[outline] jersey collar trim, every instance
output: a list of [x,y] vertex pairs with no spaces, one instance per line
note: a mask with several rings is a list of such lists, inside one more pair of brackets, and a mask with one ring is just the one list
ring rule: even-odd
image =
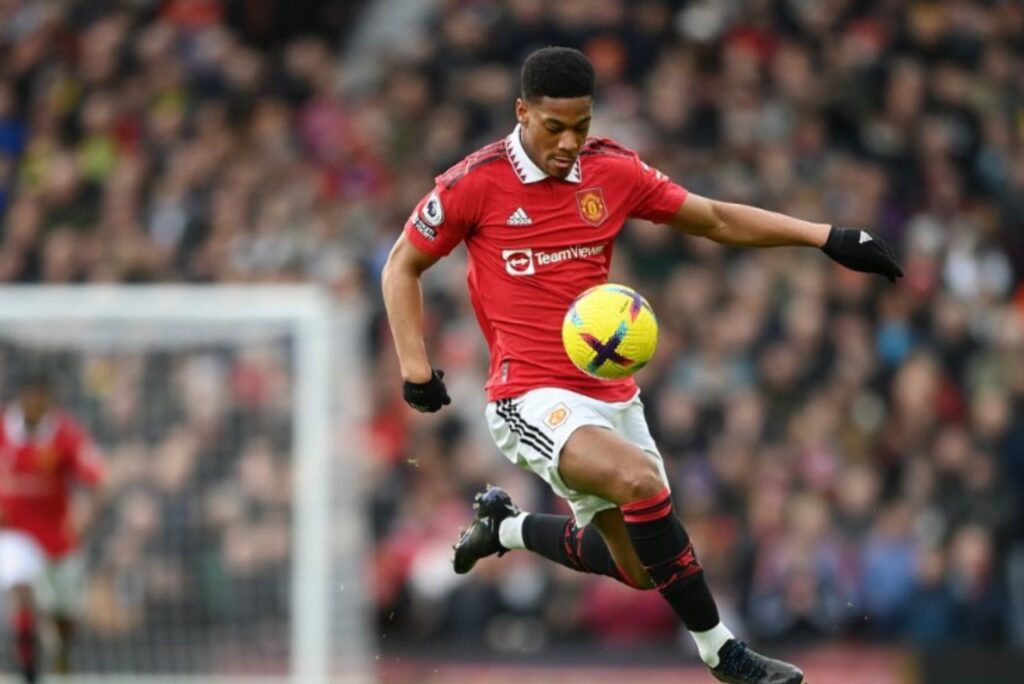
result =
[[[530,159],[521,142],[521,125],[517,125],[513,131],[505,139],[505,150],[511,164],[520,181],[525,185],[542,181],[550,177]],[[578,156],[569,174],[564,180],[571,183],[580,184],[582,179],[580,160]]]
[[30,443],[36,443],[50,439],[56,430],[56,423],[52,412],[48,412],[40,421],[34,433],[30,435],[25,424],[24,416],[19,406],[13,405],[7,408],[3,416],[5,434],[11,443],[19,446]]

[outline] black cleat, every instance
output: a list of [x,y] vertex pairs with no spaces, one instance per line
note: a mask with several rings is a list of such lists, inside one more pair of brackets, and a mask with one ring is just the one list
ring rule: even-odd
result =
[[784,662],[764,657],[750,649],[745,643],[731,638],[719,650],[720,663],[710,670],[715,678],[728,684],[805,684],[803,673],[799,668]]
[[500,557],[509,550],[500,545],[499,532],[500,523],[509,516],[519,514],[520,510],[511,500],[508,494],[500,488],[489,486],[486,491],[478,494],[474,497],[475,518],[469,528],[463,531],[454,547],[453,566],[455,573],[462,574],[469,572],[479,559],[496,554]]

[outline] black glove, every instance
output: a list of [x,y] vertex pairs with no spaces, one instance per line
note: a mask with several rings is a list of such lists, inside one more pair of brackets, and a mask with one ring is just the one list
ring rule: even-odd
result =
[[896,260],[895,252],[878,236],[861,229],[832,226],[826,243],[822,249],[829,257],[848,268],[858,271],[881,274],[894,283],[896,279],[904,275]]
[[435,369],[430,380],[424,383],[412,383],[406,380],[403,384],[403,398],[410,406],[419,411],[433,413],[452,402],[443,383],[444,371]]

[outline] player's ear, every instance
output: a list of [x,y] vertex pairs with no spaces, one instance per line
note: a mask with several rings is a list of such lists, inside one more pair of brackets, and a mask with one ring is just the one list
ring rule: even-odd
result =
[[521,98],[517,98],[516,103],[516,116],[518,123],[524,126],[527,124],[528,116],[528,110],[526,102]]

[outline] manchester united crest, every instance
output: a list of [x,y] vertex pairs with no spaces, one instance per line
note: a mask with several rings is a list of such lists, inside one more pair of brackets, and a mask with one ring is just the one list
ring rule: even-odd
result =
[[607,218],[608,212],[601,188],[599,187],[580,189],[576,194],[578,207],[581,218],[590,225],[594,226],[598,226]]
[[39,470],[47,472],[51,472],[56,468],[58,457],[58,452],[51,446],[38,446],[35,456],[35,467]]

